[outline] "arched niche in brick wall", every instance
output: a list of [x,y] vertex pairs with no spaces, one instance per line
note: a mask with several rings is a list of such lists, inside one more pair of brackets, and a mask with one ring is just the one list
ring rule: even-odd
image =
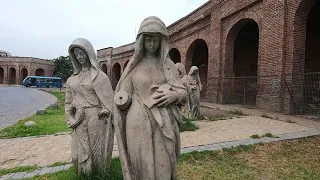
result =
[[169,56],[171,60],[175,63],[181,62],[181,56],[179,50],[175,48],[172,48],[169,52]]
[[121,67],[119,63],[115,63],[112,68],[112,83],[111,81],[113,89],[115,89],[118,82],[121,76]]
[[102,64],[101,69],[107,76],[107,65],[106,64]]
[[45,76],[45,70],[41,68],[38,68],[35,73],[36,76]]
[[19,71],[21,71],[20,74],[20,82],[22,82],[28,75],[28,70],[26,68],[23,68]]
[[320,44],[320,29],[319,25],[320,13],[320,1],[314,0],[302,0],[297,9],[295,14],[294,25],[294,41],[292,69],[292,95],[294,100],[293,105],[291,110],[296,114],[308,114],[313,115],[318,113],[320,106],[320,96],[319,98],[320,90],[320,54],[319,50]]
[[0,68],[0,84],[3,84],[4,82],[4,70],[1,66]]
[[256,104],[257,84],[258,67],[259,51],[259,26],[254,20],[250,19],[242,19],[235,24],[234,24],[228,33],[226,40],[224,65],[224,69],[223,90],[225,103],[236,104],[247,104],[254,105]]
[[196,39],[196,40],[192,42],[187,51],[185,65],[187,73],[190,70],[191,66],[197,66],[199,69],[199,73],[203,88],[201,92],[201,98],[204,98],[206,94],[207,88],[207,84],[208,64],[208,47],[206,42],[202,39]]
[[306,38],[305,65],[304,70],[306,73],[311,72],[320,72],[320,53],[319,49],[320,45],[320,28],[319,24],[320,20],[320,1],[318,0],[312,7],[308,15],[306,31]]
[[310,65],[306,65],[306,61],[308,61],[308,56],[312,54],[312,49],[306,52],[307,46],[313,46],[312,42],[316,42],[311,38],[314,36],[318,36],[319,32],[316,33],[312,31],[317,29],[314,21],[319,21],[319,10],[317,13],[316,11],[319,7],[319,1],[315,0],[302,0],[298,7],[295,14],[294,23],[294,38],[293,61],[293,67],[292,71],[293,75],[297,77],[302,78],[304,71],[311,71],[312,67]]
[[9,84],[16,84],[16,69],[12,67],[9,69]]

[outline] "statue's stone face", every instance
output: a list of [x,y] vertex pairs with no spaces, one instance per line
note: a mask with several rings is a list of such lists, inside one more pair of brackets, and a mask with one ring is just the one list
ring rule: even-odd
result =
[[146,35],[144,40],[144,44],[145,50],[151,53],[152,53],[156,52],[159,47],[160,43],[160,36],[157,34],[148,34],[150,35]]
[[88,60],[88,54],[87,56],[86,52],[79,48],[74,48],[74,53],[76,57],[80,64],[85,64]]

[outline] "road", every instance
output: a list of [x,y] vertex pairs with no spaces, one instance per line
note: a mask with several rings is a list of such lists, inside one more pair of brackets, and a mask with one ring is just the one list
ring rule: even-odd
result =
[[2,86],[0,89],[0,129],[14,124],[18,121],[26,118],[31,116],[36,113],[37,110],[45,108],[57,101],[56,97],[48,93],[38,90],[34,88],[29,88],[18,86]]

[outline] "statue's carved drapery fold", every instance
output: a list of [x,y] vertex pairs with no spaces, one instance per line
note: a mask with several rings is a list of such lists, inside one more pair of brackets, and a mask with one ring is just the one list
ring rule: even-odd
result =
[[180,138],[178,125],[181,121],[181,114],[177,104],[186,103],[187,92],[185,87],[179,79],[178,71],[169,56],[168,32],[164,23],[158,17],[147,17],[141,24],[136,40],[135,51],[119,81],[115,93],[115,115],[114,124],[117,137],[122,168],[125,180],[138,180],[142,179],[151,180],[166,180],[177,179],[177,173],[176,169],[177,159],[180,153]]
[[187,103],[185,104],[181,104],[180,107],[181,112],[184,117],[182,119],[189,118],[190,114],[189,110],[190,112],[191,107],[188,106],[190,105],[189,100],[190,98],[189,93],[191,93],[190,88],[189,78],[188,74],[186,74],[185,66],[181,63],[177,63],[175,64],[177,68],[179,73],[179,77],[181,81],[181,82],[185,87],[188,92],[188,96]]
[[110,165],[111,161],[113,146],[113,141],[114,137],[112,124],[113,100],[114,95],[109,78],[98,67],[96,54],[94,48],[88,40],[81,38],[77,38],[69,47],[69,53],[74,69],[74,74],[68,78],[66,85],[65,108],[66,119],[68,126],[72,128],[72,143],[71,147],[72,161],[79,173],[91,174],[94,170],[103,171]]

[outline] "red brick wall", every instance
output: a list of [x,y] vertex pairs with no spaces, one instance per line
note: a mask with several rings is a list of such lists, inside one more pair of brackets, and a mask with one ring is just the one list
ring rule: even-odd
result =
[[[304,71],[305,67],[305,62],[306,24],[309,11],[316,0],[284,0],[280,1],[272,0],[211,0],[188,15],[182,18],[168,27],[170,35],[170,48],[176,48],[179,52],[181,57],[181,61],[189,69],[192,57],[188,51],[193,48],[192,43],[201,38],[207,44],[208,50],[208,59],[207,82],[203,82],[207,85],[207,90],[205,94],[207,101],[223,103],[222,86],[222,78],[234,76],[233,69],[234,45],[235,39],[240,30],[249,20],[254,22],[258,25],[259,31],[258,59],[257,72],[257,87],[256,107],[276,111],[288,112],[292,111],[292,101],[290,97],[290,93],[297,94],[301,93],[301,89],[292,88],[292,85],[301,85],[303,79],[301,75]],[[133,47],[130,51],[124,48],[122,52],[120,48],[111,58],[111,62],[107,69],[111,71],[112,65],[118,62],[123,69],[124,64],[133,54]],[[310,48],[307,48],[307,56],[310,57],[310,64],[307,68],[311,68],[320,67],[319,60],[312,61],[312,59],[319,59],[319,53],[313,49],[318,47],[310,44]],[[308,33],[309,38],[314,43],[319,44],[319,40],[317,34]],[[320,70],[316,68],[315,71]]]

